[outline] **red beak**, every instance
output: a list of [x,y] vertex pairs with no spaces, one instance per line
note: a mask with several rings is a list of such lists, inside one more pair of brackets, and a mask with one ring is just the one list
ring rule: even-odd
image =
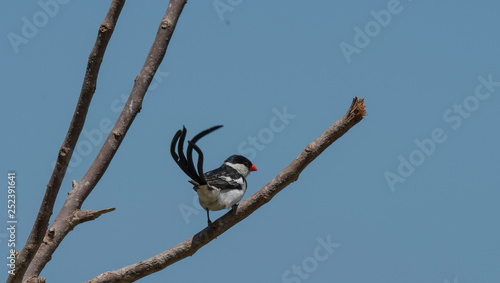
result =
[[250,167],[250,171],[258,171],[258,170],[255,165],[252,164],[251,169]]

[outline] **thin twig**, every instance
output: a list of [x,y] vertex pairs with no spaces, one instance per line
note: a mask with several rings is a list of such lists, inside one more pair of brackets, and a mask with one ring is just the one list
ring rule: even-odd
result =
[[141,111],[142,102],[148,88],[159,66],[163,59],[180,15],[187,0],[171,0],[169,4],[165,15],[161,22],[154,42],[146,59],[145,63],[136,80],[127,102],[124,107],[117,121],[92,164],[80,182],[77,183],[69,194],[61,210],[50,227],[53,237],[46,237],[25,274],[25,279],[38,276],[44,267],[50,260],[54,252],[65,237],[80,222],[70,221],[74,218],[74,213],[80,210],[84,201],[95,187],[105,172],[137,114]]
[[360,99],[354,98],[351,106],[345,115],[331,126],[327,131],[307,146],[293,162],[265,186],[252,196],[238,205],[236,212],[232,210],[213,223],[215,228],[208,227],[187,240],[168,250],[158,255],[140,262],[122,268],[117,270],[104,273],[85,283],[92,283],[133,282],[148,275],[159,271],[176,262],[194,254],[199,249],[244,219],[269,201],[279,192],[291,183],[297,180],[301,172],[317,157],[329,146],[356,124],[361,121],[366,114],[365,109],[364,100]]
[[75,226],[82,223],[94,220],[101,216],[103,214],[111,212],[115,210],[115,208],[107,208],[109,209],[104,209],[96,211],[86,210],[83,211],[79,210],[75,211],[72,221],[76,222]]
[[16,264],[16,271],[14,276],[9,276],[7,283],[21,282],[23,276],[34,257],[42,242],[47,229],[50,218],[53,212],[54,204],[78,139],[84,125],[89,106],[96,88],[96,83],[103,56],[114,29],[117,20],[125,0],[117,0],[113,1],[106,17],[99,30],[97,39],[89,57],[86,71],[78,102],[71,122],[64,141],[59,151],[54,169],[50,179],[36,219],[31,232]]

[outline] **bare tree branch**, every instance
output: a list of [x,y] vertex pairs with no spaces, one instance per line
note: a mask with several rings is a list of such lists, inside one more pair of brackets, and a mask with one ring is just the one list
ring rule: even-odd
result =
[[46,278],[41,277],[39,278],[34,277],[29,279],[25,282],[28,283],[46,283]]
[[84,79],[79,99],[70,125],[64,141],[59,151],[56,163],[50,179],[36,219],[31,232],[16,264],[16,270],[15,275],[10,275],[7,282],[21,282],[23,276],[34,257],[44,238],[53,209],[60,187],[79,136],[83,128],[90,103],[96,88],[96,83],[103,56],[122,8],[124,4],[125,0],[114,0],[99,30],[96,42],[90,54]]
[[[96,211],[86,210],[83,211],[79,210],[75,211],[72,221],[76,222],[76,225],[79,224],[89,221],[95,220],[96,219],[103,214],[114,211],[116,209],[114,208],[110,208],[108,209],[104,209]],[[50,233],[50,228],[49,231]]]
[[166,251],[153,257],[135,264],[130,265],[117,270],[104,273],[85,283],[92,283],[133,282],[148,275],[159,271],[176,262],[194,254],[202,247],[244,219],[269,201],[279,192],[291,183],[297,180],[301,172],[317,157],[329,146],[356,124],[361,121],[366,114],[365,110],[364,99],[354,98],[351,106],[345,115],[331,126],[327,131],[307,146],[293,162],[266,185],[251,197],[239,204],[236,211],[231,210],[223,216],[213,223],[215,228],[208,227],[203,230],[189,239]]
[[161,22],[155,40],[147,57],[143,67],[136,79],[130,95],[118,119],[94,161],[82,179],[79,183],[73,183],[73,188],[56,218],[52,224],[30,265],[24,277],[25,280],[29,278],[38,277],[43,268],[50,260],[52,255],[67,234],[77,225],[86,221],[91,220],[92,216],[88,216],[85,221],[75,221],[75,216],[82,212],[80,210],[84,201],[94,188],[105,172],[133,121],[141,109],[143,99],[150,84],[158,68],[164,57],[166,50],[174,31],[176,24],[186,2],[186,0],[171,0],[169,4],[165,15]]

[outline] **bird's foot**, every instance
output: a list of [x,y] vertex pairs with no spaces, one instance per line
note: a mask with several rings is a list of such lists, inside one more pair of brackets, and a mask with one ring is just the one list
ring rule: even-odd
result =
[[234,204],[231,208],[232,211],[235,212],[236,212],[238,205],[239,204]]
[[216,228],[215,227],[215,226],[212,221],[208,220],[207,223],[208,223],[208,227],[210,227],[212,229]]

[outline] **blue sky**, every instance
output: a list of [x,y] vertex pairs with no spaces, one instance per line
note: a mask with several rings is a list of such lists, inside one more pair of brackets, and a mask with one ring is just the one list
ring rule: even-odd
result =
[[[185,8],[159,71],[147,94],[140,112],[102,180],[84,204],[83,210],[116,207],[116,211],[79,226],[68,235],[42,273],[51,282],[82,282],[102,273],[149,258],[189,238],[206,226],[206,219],[186,178],[170,157],[168,147],[174,132],[186,124],[189,136],[219,123],[225,126],[199,143],[206,155],[205,169],[217,168],[228,155],[241,153],[249,156],[260,171],[250,174],[245,199],[266,184],[347,110],[354,95],[365,99],[368,115],[312,163],[298,179],[266,205],[192,256],[139,282],[427,282],[495,282],[500,279],[499,156],[500,38],[498,34],[500,3],[496,1],[285,1],[215,1],[190,1]],[[0,116],[3,131],[1,172],[6,175],[11,169],[17,173],[17,244],[26,242],[77,101],[89,54],[110,1],[43,1],[37,2],[9,1],[1,4],[1,76],[3,93]],[[73,180],[80,180],[92,162],[109,131],[107,124],[115,121],[150,48],[168,1],[127,1],[105,55],[84,130],[63,183],[54,213],[58,213]],[[7,232],[0,234],[3,255],[8,255]],[[0,210],[6,219],[6,201],[1,202]],[[213,220],[223,215],[225,211],[211,213]]]

